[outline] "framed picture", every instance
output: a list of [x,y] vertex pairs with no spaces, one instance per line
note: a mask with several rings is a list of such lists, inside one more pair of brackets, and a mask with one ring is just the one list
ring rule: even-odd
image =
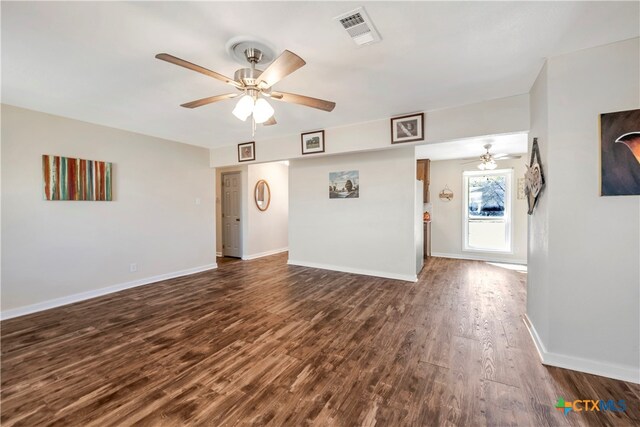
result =
[[246,143],[238,144],[238,161],[241,162],[251,161],[255,160],[255,142],[248,142]]
[[601,147],[600,165],[601,171],[601,196],[640,195],[640,109],[626,111],[607,113],[600,115]]
[[545,184],[545,179],[541,161],[538,139],[536,136],[533,140],[530,163],[525,174],[525,193],[528,204],[528,214],[532,215],[544,188]]
[[321,153],[325,151],[324,130],[319,131],[311,132],[301,134],[302,154],[304,155],[306,154]]
[[352,171],[329,172],[329,198],[332,199],[337,198],[341,199],[346,198],[359,198],[359,171],[352,170]]
[[50,201],[58,200],[71,201],[112,201],[112,188],[113,184],[112,173],[112,163],[108,162],[66,157],[51,155],[42,155],[44,199]]
[[391,121],[391,142],[392,144],[424,140],[424,112],[416,114],[392,118]]

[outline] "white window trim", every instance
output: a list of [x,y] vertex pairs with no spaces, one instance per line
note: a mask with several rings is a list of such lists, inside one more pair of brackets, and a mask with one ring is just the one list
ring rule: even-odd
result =
[[[464,252],[489,253],[510,254],[514,254],[513,245],[513,217],[512,213],[513,185],[513,168],[507,169],[497,169],[489,171],[463,171],[463,220],[462,228],[463,232],[462,237],[462,248]],[[503,175],[507,176],[506,180],[505,199],[505,218],[508,247],[506,250],[484,249],[473,248],[468,246],[468,223],[469,219],[468,212],[468,177],[474,176]]]

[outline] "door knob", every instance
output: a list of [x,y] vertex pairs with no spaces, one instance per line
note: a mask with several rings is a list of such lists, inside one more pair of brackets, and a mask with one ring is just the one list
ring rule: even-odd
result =
[[235,218],[237,219],[235,220],[239,222],[241,220],[239,218]]

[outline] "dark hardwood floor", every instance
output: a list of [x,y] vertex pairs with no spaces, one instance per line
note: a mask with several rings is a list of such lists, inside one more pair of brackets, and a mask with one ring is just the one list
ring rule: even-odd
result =
[[[250,261],[221,260],[218,270],[170,280],[15,319],[2,322],[1,421],[3,426],[199,425],[348,426],[485,426],[640,425],[640,386],[541,365],[521,317],[525,309],[525,274],[478,262],[431,258],[416,284],[286,265],[286,254]],[[626,413],[600,412],[562,413],[553,407],[558,399],[626,399]]]

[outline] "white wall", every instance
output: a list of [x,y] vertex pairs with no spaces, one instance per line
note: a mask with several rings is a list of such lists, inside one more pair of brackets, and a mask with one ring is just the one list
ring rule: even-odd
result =
[[[487,135],[494,135],[527,131],[529,127],[529,95],[525,94],[516,96],[487,101],[470,105],[433,111],[425,112],[425,142],[429,143]],[[333,154],[390,148],[390,118],[336,128],[325,129],[325,153],[314,155],[318,157]],[[262,140],[258,129],[256,137],[256,159],[260,162],[264,162],[306,157],[301,154],[300,133],[277,139]],[[237,146],[229,146],[210,150],[210,162],[212,167],[228,166],[237,164]],[[313,129],[300,129],[300,132],[305,132]]]
[[[415,218],[416,164],[412,145],[392,150],[306,158],[291,160],[289,173],[289,263],[294,264],[408,280],[416,280]],[[359,199],[328,199],[329,172],[358,170],[360,183]]]
[[531,90],[531,122],[532,128],[529,135],[529,150],[530,152],[534,136],[538,138],[542,166],[546,184],[537,202],[535,210],[532,215],[528,215],[528,242],[527,255],[528,267],[527,290],[527,314],[529,322],[535,325],[536,332],[544,342],[549,342],[550,325],[549,320],[550,315],[548,302],[552,294],[549,279],[551,269],[549,251],[549,207],[555,179],[553,165],[549,163],[548,102],[548,83],[547,78],[548,64],[545,63]]
[[[640,108],[640,47],[639,38],[629,40],[581,51],[549,59],[532,92],[532,137],[539,136],[548,188],[530,222],[532,233],[529,244],[530,261],[527,310],[537,344],[546,363],[640,383],[640,196],[599,197],[599,136],[598,119],[600,113]],[[547,231],[548,239],[540,236]]]
[[[57,303],[93,295],[101,288],[136,284],[173,274],[215,267],[214,197],[214,173],[208,166],[208,151],[201,148],[9,106],[2,104],[2,305],[3,317],[38,308],[43,308],[54,299]],[[43,201],[41,158],[42,154],[49,154],[113,162],[113,202],[95,202]],[[137,263],[137,272],[130,273],[130,263]]]
[[[247,244],[244,259],[250,259],[288,250],[288,220],[289,198],[288,194],[289,174],[289,166],[281,162],[249,165],[248,170],[248,224]],[[261,211],[256,207],[254,195],[256,183],[262,179],[267,180],[271,193],[271,201],[267,211]]]
[[[521,159],[499,161],[499,169],[513,169],[512,195],[513,227],[512,241],[513,245],[513,254],[501,254],[485,252],[463,251],[463,182],[462,175],[464,171],[478,171],[476,164],[464,165],[462,160],[431,161],[430,166],[431,218],[431,233],[432,255],[457,258],[480,259],[495,261],[526,263],[527,255],[527,203],[525,199],[517,199],[517,179],[524,176],[528,157],[525,153]],[[454,193],[454,198],[450,201],[443,201],[437,196],[447,185]]]

